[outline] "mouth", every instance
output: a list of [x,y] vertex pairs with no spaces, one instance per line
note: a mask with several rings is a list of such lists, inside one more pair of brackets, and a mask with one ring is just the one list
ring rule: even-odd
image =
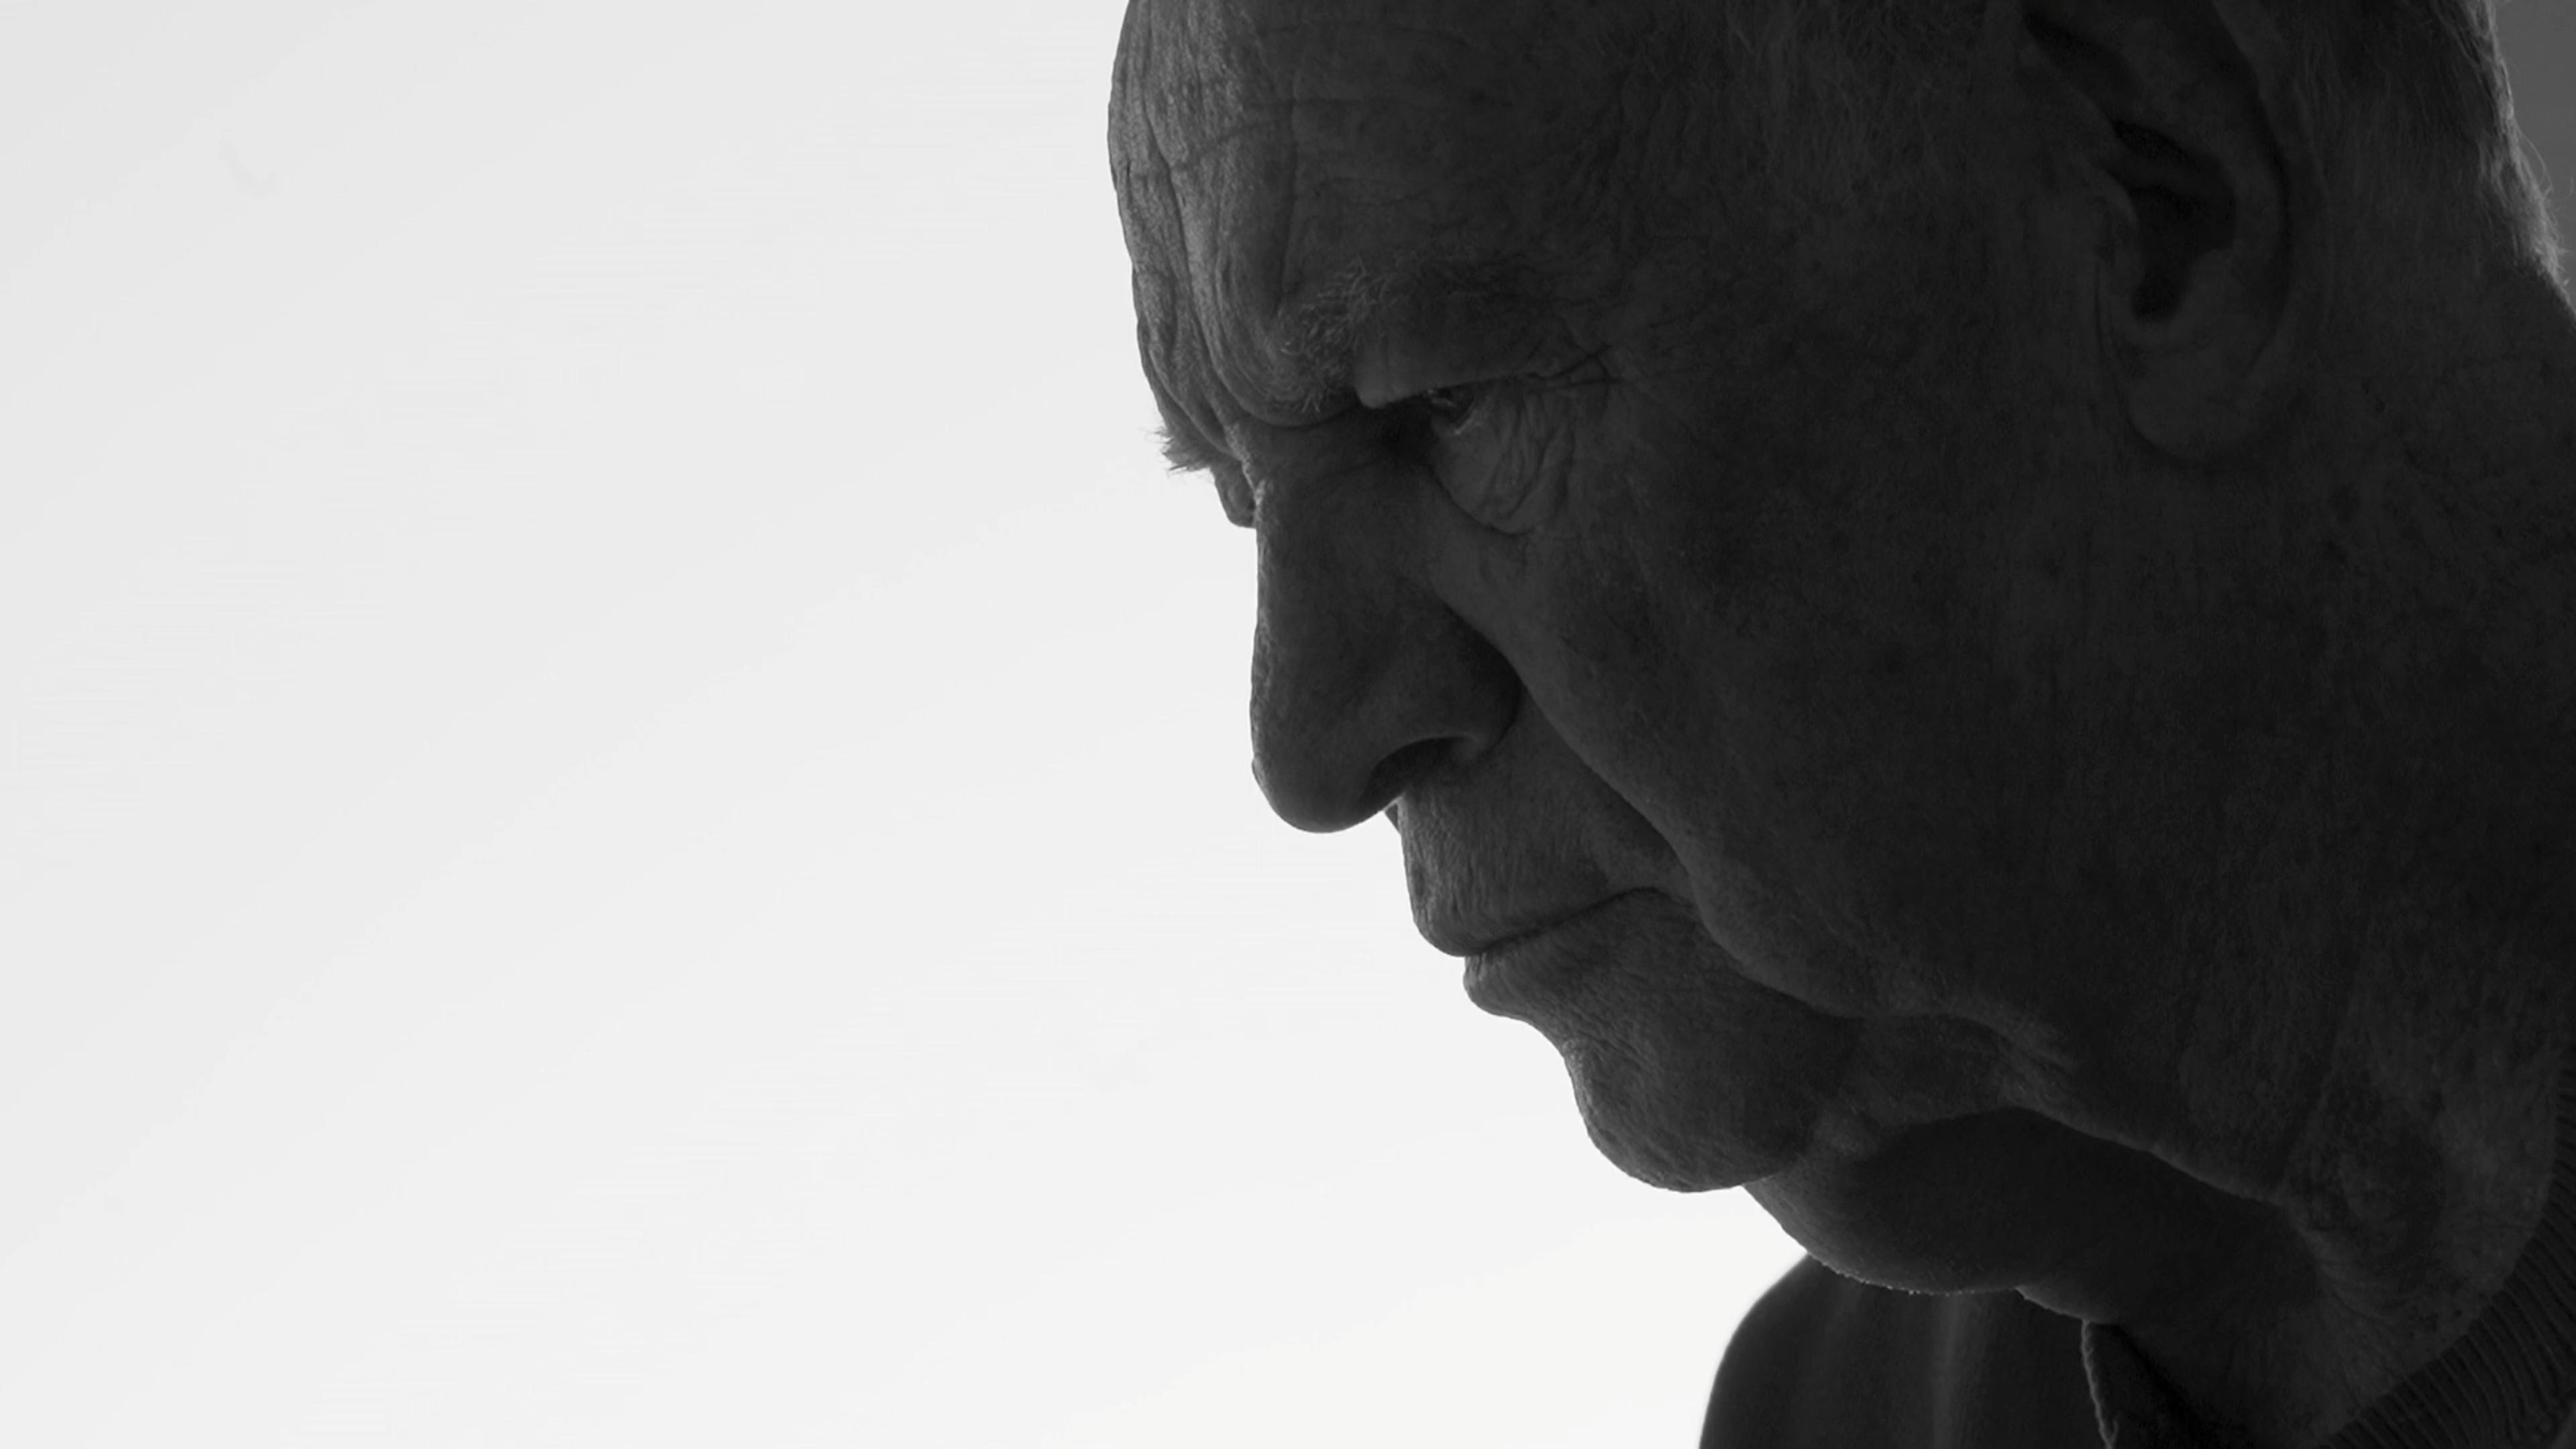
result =
[[1503,1015],[1519,1015],[1510,1005],[1553,981],[1560,981],[1592,959],[1595,953],[1586,949],[1615,908],[1647,892],[1629,891],[1608,896],[1590,905],[1499,937],[1459,954],[1465,957],[1467,990],[1471,999],[1484,1009]]
[[1486,927],[1478,923],[1442,924],[1426,927],[1423,934],[1429,943],[1446,955],[1469,958],[1505,951],[1538,937],[1563,928],[1603,910],[1636,891],[1615,893],[1583,906],[1538,918],[1533,923]]

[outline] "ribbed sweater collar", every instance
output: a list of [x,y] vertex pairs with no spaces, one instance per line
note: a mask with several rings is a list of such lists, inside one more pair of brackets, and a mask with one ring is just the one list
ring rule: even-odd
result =
[[[2322,1449],[2548,1449],[2576,1409],[2576,1054],[2571,1054],[2557,1080],[2558,1111],[2551,1176],[2538,1225],[2503,1283],[2472,1325],[2438,1357],[2409,1376],[2326,1442]],[[2115,1326],[2086,1324],[2082,1332],[2084,1360],[2106,1449],[2224,1449],[2224,1441],[2197,1425],[2165,1382]]]

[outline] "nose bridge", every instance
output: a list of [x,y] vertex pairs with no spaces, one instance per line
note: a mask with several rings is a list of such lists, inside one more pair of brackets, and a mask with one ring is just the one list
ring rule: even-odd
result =
[[1356,479],[1307,493],[1288,487],[1266,495],[1259,531],[1259,608],[1252,668],[1252,725],[1255,775],[1276,814],[1303,830],[1345,829],[1381,811],[1414,777],[1491,745],[1509,725],[1519,686],[1501,657],[1439,599],[1415,561],[1419,542],[1385,480]]

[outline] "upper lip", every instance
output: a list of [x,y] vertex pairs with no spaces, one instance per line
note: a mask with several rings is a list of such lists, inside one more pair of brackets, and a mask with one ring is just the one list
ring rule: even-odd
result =
[[1536,911],[1518,911],[1500,916],[1462,916],[1427,922],[1422,927],[1422,935],[1441,953],[1462,958],[1482,954],[1556,927],[1606,904],[1625,892],[1618,892],[1579,904]]

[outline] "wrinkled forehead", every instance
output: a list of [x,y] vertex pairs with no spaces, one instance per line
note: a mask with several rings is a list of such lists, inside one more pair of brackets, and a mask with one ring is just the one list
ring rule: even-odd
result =
[[1253,412],[1295,416],[1316,369],[1331,373],[1333,329],[1315,327],[1316,314],[1426,265],[1460,274],[1545,273],[1600,245],[1636,144],[1635,80],[1647,68],[1644,4],[1520,0],[1133,0],[1121,42],[1112,102],[1111,154],[1136,281],[1140,334],[1157,387],[1216,386]]

